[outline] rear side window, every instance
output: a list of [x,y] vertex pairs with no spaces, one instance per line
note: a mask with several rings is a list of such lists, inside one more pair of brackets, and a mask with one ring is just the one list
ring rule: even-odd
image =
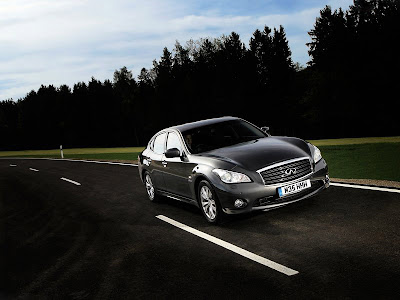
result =
[[157,154],[163,154],[165,149],[165,143],[166,133],[162,133],[155,138],[153,147],[153,151]]
[[167,150],[169,149],[176,148],[182,152],[182,148],[181,144],[180,139],[175,133],[171,132],[172,133],[169,133],[167,141]]
[[153,150],[154,143],[154,139],[153,139],[149,142],[148,146],[149,145],[148,147],[152,150]]

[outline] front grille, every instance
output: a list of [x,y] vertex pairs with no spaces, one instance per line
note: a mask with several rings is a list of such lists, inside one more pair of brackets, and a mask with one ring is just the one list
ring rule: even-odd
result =
[[[307,175],[311,173],[312,169],[310,161],[307,157],[303,159],[297,160],[284,164],[280,164],[275,167],[269,167],[263,171],[259,172],[264,181],[265,185],[269,185],[286,182],[292,181]],[[289,174],[285,173],[289,169],[296,171]]]

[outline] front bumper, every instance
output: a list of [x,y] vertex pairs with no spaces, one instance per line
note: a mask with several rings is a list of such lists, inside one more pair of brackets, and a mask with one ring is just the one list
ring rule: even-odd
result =
[[[314,167],[312,174],[306,177],[300,178],[292,183],[305,180],[310,179],[311,183],[311,187],[297,193],[286,195],[288,196],[279,197],[277,190],[279,186],[285,185],[285,183],[277,185],[264,185],[258,182],[245,183],[239,184],[231,184],[219,185],[215,190],[224,212],[228,214],[238,214],[252,211],[253,210],[261,210],[273,208],[285,205],[305,199],[315,195],[328,187],[329,187],[329,181],[328,168],[326,163],[322,158]],[[246,205],[240,208],[237,208],[233,205],[238,198],[244,201]]]

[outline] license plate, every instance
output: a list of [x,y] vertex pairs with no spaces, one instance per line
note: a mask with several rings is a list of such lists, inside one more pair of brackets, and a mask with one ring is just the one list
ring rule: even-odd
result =
[[290,194],[296,193],[308,188],[311,187],[311,183],[310,180],[307,180],[303,181],[288,185],[287,186],[283,186],[278,188],[278,192],[280,197]]

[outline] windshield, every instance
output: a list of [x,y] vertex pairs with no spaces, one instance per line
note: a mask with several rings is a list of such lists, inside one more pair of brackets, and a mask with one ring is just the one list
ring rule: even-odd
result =
[[231,120],[204,126],[188,130],[182,132],[185,142],[189,150],[192,154],[196,154],[244,142],[266,137],[267,135],[259,129],[244,121],[240,120]]

